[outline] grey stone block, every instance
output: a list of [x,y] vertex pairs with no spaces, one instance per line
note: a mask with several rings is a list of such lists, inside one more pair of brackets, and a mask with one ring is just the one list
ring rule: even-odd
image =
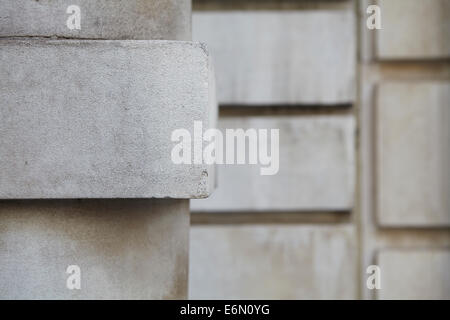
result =
[[[151,200],[145,199],[109,200],[51,200],[29,201],[0,201],[0,299],[187,299],[188,267],[189,209],[188,200]],[[67,268],[74,265],[80,268],[80,289],[68,289],[67,282],[72,283]]]
[[[137,39],[148,40],[152,39],[163,40],[191,40],[191,0],[54,0],[0,0],[0,37],[25,36],[53,37],[99,39]],[[70,30],[66,24],[70,14],[66,13],[67,9],[71,5],[79,6],[81,13],[81,30]]]
[[357,267],[357,254],[354,231],[350,226],[304,226],[294,225],[256,226],[242,225],[210,226],[191,226],[190,238],[189,299],[355,299],[357,294]]
[[425,1],[421,0],[378,0],[377,2],[381,9],[382,30],[377,30],[376,50],[376,54],[379,59],[387,60],[400,59],[437,59],[450,57],[450,0],[429,0]]
[[232,128],[279,129],[279,170],[277,174],[264,176],[260,175],[261,165],[218,165],[218,188],[209,199],[191,201],[191,210],[196,211],[269,211],[276,210],[287,211],[310,210],[348,210],[353,207],[355,182],[355,162],[354,145],[355,126],[353,117],[349,115],[319,116],[300,116],[281,116],[267,117],[261,116],[239,117],[224,117],[219,120],[219,126],[224,133],[226,128]]
[[377,214],[379,223],[383,226],[450,226],[450,132],[449,128],[450,118],[450,82],[421,82],[403,83],[384,83],[378,88],[377,115]]
[[219,103],[256,105],[273,104],[344,104],[353,102],[355,94],[356,52],[355,19],[352,9],[343,10],[245,11],[201,11],[193,13],[193,39],[207,43],[214,57],[216,69]]
[[430,250],[382,250],[378,255],[377,262],[381,270],[381,289],[376,291],[378,299],[386,299],[390,300],[395,299],[450,299],[450,251],[446,250],[428,249]]
[[216,111],[211,63],[205,48],[198,43],[165,41],[7,40],[0,41],[0,130],[0,198],[165,198],[192,198],[208,196],[213,188],[214,174],[212,165],[176,165],[171,160],[171,150],[176,143],[171,141],[171,132],[183,127],[192,133],[194,120],[202,120],[204,130],[212,125],[212,118]]

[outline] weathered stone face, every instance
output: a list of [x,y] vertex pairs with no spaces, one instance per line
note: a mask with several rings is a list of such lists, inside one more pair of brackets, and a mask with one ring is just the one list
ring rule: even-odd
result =
[[[189,221],[188,200],[107,199],[109,200],[52,200],[30,201],[0,201],[0,299],[184,299],[187,293],[189,231]],[[81,288],[70,290],[67,286],[67,281],[70,275],[66,271],[70,265],[80,266]]]
[[449,128],[450,118],[449,102],[450,98],[450,84],[446,82],[422,82],[411,83],[399,82],[382,84],[379,88],[376,108],[377,112],[377,171],[377,215],[379,223],[383,226],[439,226],[450,225],[450,132]]
[[218,226],[204,225],[191,228],[189,299],[196,299],[351,299],[356,298],[356,251],[352,226],[290,225],[226,225]]
[[[187,297],[188,272],[189,200],[145,199],[122,199],[127,198],[178,198],[205,197],[212,191],[214,176],[211,166],[177,166],[171,160],[171,131],[180,128],[192,130],[193,121],[202,121],[205,129],[214,125],[216,116],[215,87],[210,58],[203,45],[181,41],[139,41],[144,40],[191,40],[191,0],[0,0],[0,164],[0,199],[34,199],[30,200],[0,200],[0,299],[183,299]],[[71,267],[79,267],[81,279],[79,288],[69,287]],[[77,201],[65,198],[84,198]]]
[[352,116],[282,116],[266,117],[262,116],[238,117],[224,117],[220,119],[219,126],[223,131],[227,128],[279,128],[280,141],[279,170],[277,174],[270,176],[260,176],[260,167],[256,165],[218,165],[218,187],[209,199],[192,201],[191,209],[195,211],[221,211],[310,210],[347,210],[352,208],[354,200],[355,166],[354,143],[355,125]]
[[[80,0],[42,0],[38,1],[24,0],[0,0],[0,11],[2,15],[0,22],[0,37],[10,36],[32,37],[53,37],[95,39],[101,39],[184,40],[191,40],[191,0],[185,0]],[[70,5],[78,5],[81,11],[81,30],[71,30],[65,25],[70,15],[65,12]]]
[[209,57],[202,45],[188,42],[152,41],[0,40],[0,85],[2,89],[0,93],[0,167],[2,174],[0,181],[0,198],[15,199],[36,198],[192,198],[208,196],[213,188],[213,165],[175,165],[171,159],[171,134],[174,129],[183,128],[193,131],[193,120],[202,121],[205,129],[212,124],[212,117],[215,113],[214,84]]
[[381,269],[381,289],[377,291],[377,298],[390,300],[395,299],[450,299],[450,251],[444,250],[429,249],[427,250],[383,250],[378,254],[377,261]]
[[408,60],[415,59],[417,60],[446,58],[450,57],[450,2],[447,0],[397,0],[393,1],[389,0],[377,0],[382,13],[382,29],[377,30],[376,47],[376,54],[379,59],[388,60],[395,60],[404,59]]
[[193,39],[207,43],[213,55],[217,72],[218,102],[224,104],[266,105],[273,104],[344,104],[353,102],[355,97],[355,61],[356,57],[355,18],[351,9],[343,10],[291,11],[201,11],[193,13]]

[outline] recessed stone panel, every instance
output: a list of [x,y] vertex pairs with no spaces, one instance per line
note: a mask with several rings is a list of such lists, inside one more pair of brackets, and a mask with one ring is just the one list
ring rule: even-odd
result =
[[450,84],[446,82],[421,82],[401,83],[384,83],[378,87],[376,111],[377,167],[377,207],[379,223],[384,226],[450,226],[450,131],[449,127],[450,119]]
[[430,250],[382,250],[378,255],[377,262],[381,271],[381,289],[376,291],[378,299],[439,299],[450,299],[450,251],[444,250],[428,249]]
[[189,299],[355,299],[357,295],[357,250],[354,240],[354,232],[350,226],[334,226],[264,225],[227,225],[221,226],[200,225],[191,227],[190,240],[190,252]]
[[431,59],[440,59],[450,57],[450,0],[377,0],[381,10],[381,19],[382,29],[376,31],[376,54],[379,59],[387,60],[410,59],[416,60]]
[[[209,199],[191,201],[191,208],[195,211],[215,212],[222,211],[278,211],[319,210],[349,210],[353,207],[355,182],[355,123],[352,115],[337,115],[327,116],[313,115],[309,116],[293,115],[291,116],[253,116],[241,117],[233,116],[220,118],[219,126],[225,137],[226,129],[279,129],[279,171],[273,175],[261,175],[261,169],[270,166],[261,164],[260,157],[257,164],[248,164],[248,156],[246,164],[227,164],[217,165],[218,173],[218,188]],[[266,142],[269,152],[271,149],[271,140]]]

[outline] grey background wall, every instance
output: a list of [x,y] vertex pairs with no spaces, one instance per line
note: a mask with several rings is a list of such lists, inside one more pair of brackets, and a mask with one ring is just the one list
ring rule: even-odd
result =
[[[376,1],[383,13],[383,29],[374,33],[366,29],[364,20],[360,19],[360,86],[359,107],[361,134],[360,143],[361,183],[360,214],[361,266],[378,263],[384,275],[381,279],[382,290],[368,291],[362,283],[362,297],[383,299],[400,298],[450,298],[450,283],[448,271],[450,267],[449,197],[449,148],[450,144],[449,123],[450,100],[449,96],[450,64],[449,37],[450,0],[417,1],[384,1]],[[370,1],[361,1],[359,13],[362,17]]]
[[[272,298],[301,299],[450,298],[450,230],[449,185],[450,105],[449,82],[450,0],[370,1],[274,1],[239,1],[195,0],[193,4],[193,39],[207,42],[215,59],[220,114],[219,126],[223,128],[280,128],[280,172],[274,176],[260,176],[256,168],[248,166],[218,166],[218,188],[209,200],[191,200],[189,298]],[[380,4],[383,30],[368,30],[366,8],[371,4]],[[366,268],[374,263],[381,267],[381,290],[368,290]]]
[[[65,28],[65,10],[72,0],[0,0],[0,88],[0,169],[0,298],[187,298],[213,298],[356,299],[427,298],[450,299],[450,0],[194,0],[191,20],[191,0],[77,0],[86,12],[84,28],[76,32]],[[202,198],[211,193],[216,176],[212,167],[176,167],[169,159],[169,131],[201,119],[212,124],[215,113],[215,91],[210,57],[203,46],[186,42],[155,43],[144,39],[191,40],[191,28],[194,40],[206,42],[215,60],[221,128],[280,128],[280,170],[276,176],[260,176],[258,166],[217,165],[218,188],[209,199],[190,201],[190,216],[187,198]],[[67,291],[65,269],[70,264],[80,264],[86,284],[85,291]],[[368,30],[366,9],[371,3],[381,6],[382,30]],[[381,268],[381,290],[368,290],[366,268],[375,264]],[[118,65],[124,60],[127,67],[113,72],[107,64]],[[75,98],[81,95],[89,107],[80,109]]]

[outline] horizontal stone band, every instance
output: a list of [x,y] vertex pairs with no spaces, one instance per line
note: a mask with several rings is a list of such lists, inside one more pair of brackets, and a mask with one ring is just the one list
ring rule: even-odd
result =
[[171,41],[9,40],[3,39],[0,43],[0,199],[61,198],[207,198],[213,187],[213,167],[205,165],[176,165],[171,160],[171,151],[174,144],[171,140],[172,131],[179,128],[193,130],[193,121],[202,121],[204,130],[211,125],[216,109],[212,71],[209,57],[203,45],[191,42]]
[[[136,39],[147,40],[151,39],[162,40],[191,40],[191,0],[185,0],[80,0],[42,0],[38,1],[22,0],[0,0],[0,37],[12,37],[16,36],[27,37],[51,37],[97,39]],[[68,28],[67,21],[71,19],[74,4],[78,11],[80,22],[78,28]]]

